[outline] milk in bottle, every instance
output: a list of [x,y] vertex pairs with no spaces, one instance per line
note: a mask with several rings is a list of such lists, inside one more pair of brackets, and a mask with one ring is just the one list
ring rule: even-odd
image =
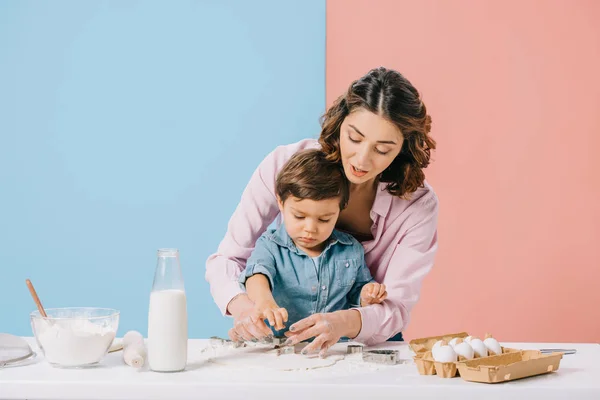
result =
[[154,371],[163,372],[174,372],[184,370],[187,362],[188,329],[186,296],[184,288],[184,284],[179,259],[179,251],[175,249],[159,249],[158,258],[152,290],[150,296],[148,323],[148,336],[147,351],[149,368]]

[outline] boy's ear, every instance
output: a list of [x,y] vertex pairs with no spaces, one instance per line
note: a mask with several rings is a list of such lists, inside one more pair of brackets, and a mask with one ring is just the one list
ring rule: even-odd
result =
[[280,211],[283,211],[283,201],[282,203],[281,199],[279,195],[276,195],[278,207],[279,207]]

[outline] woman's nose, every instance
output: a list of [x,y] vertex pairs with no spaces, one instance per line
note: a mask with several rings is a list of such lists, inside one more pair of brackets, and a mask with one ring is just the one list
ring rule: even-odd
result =
[[369,150],[368,146],[364,145],[358,149],[358,150],[356,154],[357,163],[360,165],[355,166],[362,169],[367,169],[368,171],[369,165]]

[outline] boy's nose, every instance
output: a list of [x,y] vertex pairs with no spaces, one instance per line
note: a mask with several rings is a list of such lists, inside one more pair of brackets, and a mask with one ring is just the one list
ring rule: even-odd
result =
[[304,228],[306,232],[308,232],[312,233],[316,232],[316,224],[312,223],[314,222],[307,221]]

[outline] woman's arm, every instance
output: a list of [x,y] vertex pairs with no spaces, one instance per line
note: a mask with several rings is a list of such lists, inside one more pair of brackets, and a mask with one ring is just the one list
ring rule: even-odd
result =
[[255,246],[255,242],[266,229],[274,220],[279,212],[277,205],[275,193],[275,183],[276,175],[283,165],[294,153],[301,149],[315,146],[318,143],[310,138],[290,145],[279,146],[265,158],[254,172],[241,197],[240,202],[229,221],[227,231],[216,252],[207,258],[205,278],[209,283],[212,296],[223,315],[239,315],[253,308],[253,304],[244,293],[238,282],[239,275],[245,268],[246,262]]
[[[278,210],[274,192],[274,185],[275,167],[274,152],[266,157],[253,174],[241,197],[240,201],[228,223],[228,229],[216,252],[209,257],[206,263],[206,278],[210,286],[211,293],[222,314],[227,315],[236,310],[234,306],[228,311],[228,305],[232,299],[243,292],[238,282],[238,277],[245,268],[246,262],[255,246],[255,242],[277,216]],[[245,299],[246,306],[250,306],[252,301]],[[236,298],[238,302],[241,296]]]
[[420,199],[408,221],[413,221],[409,229],[397,232],[398,240],[383,279],[381,283],[386,285],[388,296],[384,302],[357,309],[361,315],[362,326],[355,340],[369,345],[384,342],[395,334],[404,330],[409,320],[411,310],[418,301],[423,280],[433,266],[438,246],[437,229],[438,205],[437,196],[432,192],[427,194],[427,198]]

